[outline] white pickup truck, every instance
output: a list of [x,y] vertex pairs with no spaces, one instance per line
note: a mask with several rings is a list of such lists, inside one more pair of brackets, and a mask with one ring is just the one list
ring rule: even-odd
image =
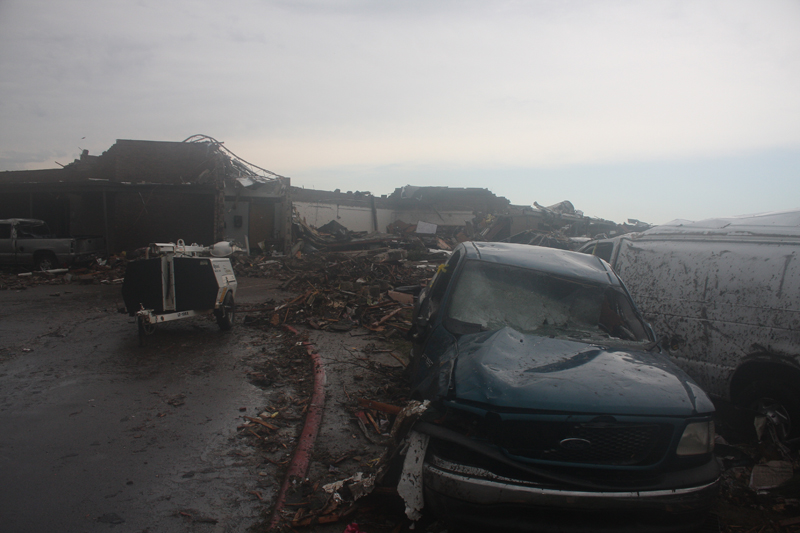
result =
[[58,238],[52,235],[46,223],[42,220],[15,218],[0,220],[0,264],[26,266],[39,270],[47,270],[89,263],[105,252],[105,239],[101,237],[76,237]]

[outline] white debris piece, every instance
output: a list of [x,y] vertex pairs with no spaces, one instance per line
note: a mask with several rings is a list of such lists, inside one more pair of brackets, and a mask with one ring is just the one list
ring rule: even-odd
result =
[[792,463],[787,461],[775,461],[777,460],[755,465],[752,470],[750,484],[750,488],[756,492],[775,488],[792,479],[793,475]]
[[353,497],[354,501],[371,492],[374,487],[375,479],[375,475],[365,476],[362,472],[358,472],[354,476],[325,485],[322,488],[326,493],[333,494],[334,498],[338,503],[344,500],[338,492],[347,485]]
[[410,520],[415,521],[421,518],[421,511],[424,506],[422,472],[424,460],[430,437],[412,430],[408,437],[408,447],[397,489],[399,494],[405,502],[405,513]]
[[429,223],[422,221],[418,221],[416,229],[416,234],[435,234],[437,230],[438,226],[435,224]]

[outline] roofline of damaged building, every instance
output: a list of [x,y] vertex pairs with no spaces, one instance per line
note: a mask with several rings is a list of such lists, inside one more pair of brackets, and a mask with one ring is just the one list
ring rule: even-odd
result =
[[114,145],[98,156],[90,155],[88,150],[83,150],[79,158],[61,168],[52,169],[7,171],[0,172],[0,185],[68,183],[72,184],[101,182],[124,185],[188,185],[220,188],[226,183],[235,187],[251,187],[285,178],[240,159],[218,141],[205,135],[198,135],[181,142],[125,139],[117,139]]
[[331,203],[361,207],[374,206],[378,208],[393,209],[408,209],[431,208],[446,210],[458,210],[492,212],[506,210],[511,204],[505,197],[498,197],[487,188],[459,188],[439,186],[426,186],[420,187],[408,185],[396,189],[389,195],[377,196],[368,191],[351,191],[343,192],[339,189],[329,191],[292,187],[292,197],[294,201],[306,202]]

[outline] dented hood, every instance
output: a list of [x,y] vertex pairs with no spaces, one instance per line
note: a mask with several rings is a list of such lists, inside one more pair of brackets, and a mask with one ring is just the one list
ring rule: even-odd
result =
[[498,407],[593,414],[686,416],[713,412],[713,405],[703,391],[683,372],[661,355],[520,333],[509,327],[497,331],[464,335],[458,340],[458,353],[452,378],[456,398]]

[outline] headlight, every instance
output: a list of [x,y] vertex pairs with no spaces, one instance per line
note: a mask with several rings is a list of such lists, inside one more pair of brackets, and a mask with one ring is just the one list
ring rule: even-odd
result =
[[680,456],[685,456],[705,454],[712,452],[714,447],[715,433],[714,421],[708,421],[706,422],[697,422],[688,424],[685,429],[682,436],[676,452]]

